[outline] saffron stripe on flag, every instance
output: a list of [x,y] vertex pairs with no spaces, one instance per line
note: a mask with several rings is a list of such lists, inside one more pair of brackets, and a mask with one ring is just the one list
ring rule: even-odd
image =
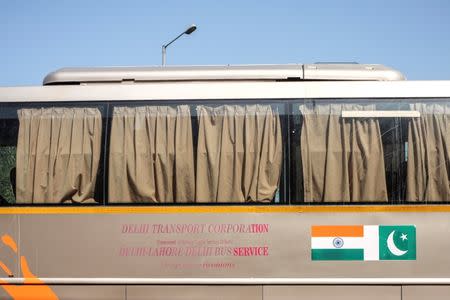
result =
[[311,226],[311,237],[364,237],[364,226],[362,225],[353,226],[341,225],[335,226]]
[[362,249],[312,249],[311,252],[311,259],[314,260],[364,260],[364,250]]

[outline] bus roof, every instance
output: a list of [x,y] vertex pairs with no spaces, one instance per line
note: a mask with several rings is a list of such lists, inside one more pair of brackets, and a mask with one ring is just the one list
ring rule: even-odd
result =
[[382,65],[372,64],[337,63],[266,65],[238,65],[216,66],[172,66],[140,67],[101,67],[79,68],[63,68],[50,73],[44,78],[43,85],[59,85],[109,83],[128,83],[178,81],[204,81],[253,80],[257,81],[262,80],[281,81],[285,80],[308,81],[390,81],[405,80],[404,75],[396,70]]

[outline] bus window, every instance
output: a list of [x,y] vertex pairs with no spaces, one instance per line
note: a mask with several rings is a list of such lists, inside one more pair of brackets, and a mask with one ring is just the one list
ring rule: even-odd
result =
[[16,152],[18,124],[16,110],[7,104],[2,104],[0,107],[0,205],[6,205],[15,203],[15,180]]
[[309,202],[319,201],[332,202],[346,202],[373,201],[386,202],[388,198],[384,170],[383,146],[381,140],[381,134],[378,120],[374,118],[365,118],[345,119],[341,117],[343,111],[375,110],[375,104],[308,101],[298,106],[302,115],[301,148],[301,154],[303,173],[304,201]]
[[190,109],[186,104],[177,106],[145,106],[129,107],[117,106],[113,108],[109,154],[109,203],[162,203],[173,202],[182,203],[195,201],[194,155]]
[[449,118],[450,114],[449,103],[444,101],[433,102],[429,101],[378,101],[360,100],[336,101],[316,100],[294,105],[294,113],[291,119],[291,124],[294,128],[291,133],[291,163],[294,176],[291,197],[295,194],[294,202],[356,202],[360,203],[371,202],[385,203],[418,202],[441,202],[450,200],[449,135]]
[[301,135],[303,118],[300,112],[298,104],[290,105],[289,122],[289,127],[290,143],[289,147],[290,163],[289,169],[290,173],[290,203],[304,203],[303,173],[302,161],[301,156],[301,141],[300,137]]
[[273,202],[278,190],[282,166],[282,140],[280,120],[278,113],[271,105],[234,105],[216,103],[212,105],[203,105],[142,106],[138,104],[134,106],[114,106],[113,112],[109,153],[109,203],[220,203]]
[[224,105],[219,107],[197,106],[199,125],[197,156],[197,175],[196,182],[197,198],[199,202],[239,202],[272,202],[278,188],[282,166],[282,142],[281,123],[278,113],[269,105]]
[[[10,162],[7,166],[4,162],[1,168],[1,175],[3,179],[8,177],[10,190],[7,202],[13,204],[98,203],[101,193],[96,189],[101,160],[102,136],[102,117],[100,107],[81,107],[74,104],[32,103],[34,104],[10,104],[6,106],[8,111],[6,116],[3,108],[2,121],[8,126],[6,131],[2,130],[0,137],[2,145],[2,155],[9,152]],[[11,198],[11,189],[15,197]]]
[[408,133],[407,166],[407,193],[406,197],[407,201],[418,202],[433,202],[450,201],[450,101],[445,101],[414,102],[410,104],[411,109],[420,112],[420,118],[414,118],[409,121]]
[[[408,123],[410,118],[395,116],[390,117],[382,117],[377,119],[380,125],[381,135],[383,146],[386,182],[389,201],[392,203],[399,203],[404,202],[406,195],[406,171],[407,155],[406,157]],[[407,102],[395,101],[382,101],[377,103],[376,104],[376,110],[395,113],[401,111],[409,111],[409,105]]]

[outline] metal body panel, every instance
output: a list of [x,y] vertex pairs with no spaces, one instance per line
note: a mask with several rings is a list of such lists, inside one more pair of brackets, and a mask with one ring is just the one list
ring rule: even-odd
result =
[[337,299],[348,300],[359,300],[363,298],[366,300],[377,300],[381,299],[386,300],[401,300],[402,298],[400,286],[298,286],[294,287],[288,286],[263,286],[263,292],[264,300],[301,300],[305,299],[310,300],[333,300]]
[[440,300],[446,300],[450,298],[450,286],[402,286],[402,300],[421,300],[425,299]]
[[[21,251],[20,247],[18,248],[16,253],[9,247],[2,242],[3,238],[7,235],[15,239],[15,245],[20,246],[19,223],[20,216],[16,215],[0,215],[0,260],[16,277],[20,277],[18,272],[20,263],[19,262],[20,255]],[[0,278],[8,277],[2,268],[0,268]]]
[[[194,214],[155,214],[21,215],[21,251],[29,260],[30,268],[42,278],[112,278],[182,278],[186,277],[229,278],[440,278],[450,278],[450,256],[442,255],[436,260],[437,248],[442,253],[450,253],[450,240],[443,238],[447,235],[450,224],[448,213],[415,213],[270,213]],[[345,261],[331,262],[311,260],[310,235],[311,225],[327,225],[336,224],[346,225],[359,224],[373,225],[382,224],[411,224],[417,227],[417,261]],[[224,226],[228,224],[245,225],[252,224],[267,225],[267,231],[259,233],[225,232],[210,232],[208,226]],[[152,231],[154,227],[161,228],[169,224],[196,227],[206,224],[204,232],[190,232],[172,233]],[[244,247],[258,247],[259,252],[247,253],[238,249]],[[155,252],[155,248],[171,247],[171,252]],[[148,225],[148,231],[139,233],[130,231],[142,230],[142,225]],[[204,250],[209,246],[213,250]]]
[[[20,245],[19,224],[19,215],[0,215],[0,265],[2,262],[12,273],[16,277],[20,277],[20,246],[16,254],[10,247],[8,247],[3,243],[1,238],[7,235],[16,238],[17,245]],[[0,287],[0,300],[10,299],[9,295]],[[1,267],[0,269],[0,278],[6,278],[10,279],[6,273]]]
[[307,98],[322,99],[359,98],[363,99],[370,98],[435,98],[450,97],[450,81],[408,81],[386,82],[268,82],[180,82],[148,83],[136,85],[121,84],[113,85],[102,84],[83,86],[14,87],[0,88],[0,102],[19,102],[42,101],[48,102],[59,101],[98,101],[143,100],[158,100],[245,99],[298,99]]
[[74,286],[60,285],[58,286],[50,286],[50,287],[58,297],[61,300],[126,300],[126,286],[104,286],[106,285],[98,286]]
[[164,300],[168,299],[175,300],[179,299],[188,300],[236,300],[240,299],[251,300],[258,300],[262,299],[262,286],[198,286],[127,286],[127,300]]

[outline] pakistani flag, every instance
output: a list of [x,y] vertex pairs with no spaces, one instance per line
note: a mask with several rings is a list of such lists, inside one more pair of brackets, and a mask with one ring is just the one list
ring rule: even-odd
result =
[[353,225],[349,226],[345,225],[339,225],[335,226],[311,226],[311,256],[312,260],[363,260],[367,261],[388,260],[416,260],[416,229],[414,225]]

